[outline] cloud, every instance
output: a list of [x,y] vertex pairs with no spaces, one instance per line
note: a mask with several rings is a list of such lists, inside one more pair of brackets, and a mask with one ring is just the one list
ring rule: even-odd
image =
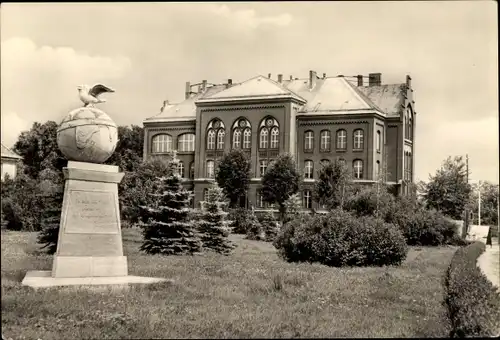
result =
[[281,14],[276,16],[262,17],[257,16],[256,11],[251,9],[231,10],[227,5],[223,5],[212,8],[211,12],[218,16],[230,21],[240,27],[242,27],[254,29],[262,25],[283,26],[288,26],[291,22],[293,18],[290,14],[286,13]]
[[69,47],[37,46],[31,39],[15,37],[1,43],[1,65],[2,69],[1,86],[2,132],[6,123],[14,122],[11,128],[16,130],[20,125],[15,124],[20,116],[31,125],[34,121],[59,120],[63,118],[67,111],[79,104],[76,90],[76,86],[80,84],[93,84],[101,81],[112,87],[114,81],[124,77],[131,68],[131,61],[125,56],[92,56]]
[[2,143],[10,148],[16,142],[19,135],[22,131],[25,131],[30,129],[32,125],[31,123],[14,112],[8,112],[2,113],[1,122],[2,120],[1,129],[1,135]]

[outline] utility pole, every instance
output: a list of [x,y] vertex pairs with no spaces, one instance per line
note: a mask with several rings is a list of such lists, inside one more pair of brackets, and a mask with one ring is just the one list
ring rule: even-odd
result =
[[478,186],[478,225],[481,226],[481,182],[479,179]]

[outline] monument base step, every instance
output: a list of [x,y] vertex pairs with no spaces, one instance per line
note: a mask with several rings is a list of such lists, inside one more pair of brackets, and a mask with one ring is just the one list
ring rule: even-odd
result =
[[52,271],[28,271],[22,282],[22,285],[29,286],[33,288],[46,288],[62,286],[101,286],[114,285],[125,288],[129,286],[129,284],[148,284],[162,282],[173,282],[172,280],[161,278],[134,276],[129,275],[125,276],[101,277],[86,277],[70,278],[52,277]]

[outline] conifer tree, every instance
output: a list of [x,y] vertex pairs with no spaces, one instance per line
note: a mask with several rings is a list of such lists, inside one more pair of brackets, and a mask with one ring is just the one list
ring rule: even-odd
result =
[[43,204],[43,209],[41,221],[41,230],[38,235],[37,241],[48,254],[53,254],[56,252],[60,227],[60,222],[64,193],[64,181],[61,175],[53,169],[46,169],[41,172],[40,177],[41,181],[39,186],[40,188]]
[[251,209],[248,214],[246,224],[247,224],[246,229],[247,230],[246,234],[246,238],[252,240],[262,240],[264,239],[263,230],[261,225],[255,214],[253,209]]
[[277,235],[279,231],[278,223],[273,213],[269,211],[266,211],[262,216],[261,221],[260,221],[265,237],[265,241],[270,242],[274,241],[274,240]]
[[157,200],[151,207],[141,206],[141,214],[145,217],[142,226],[143,230],[144,242],[140,250],[150,254],[177,255],[198,253],[201,249],[201,242],[193,224],[189,219],[191,193],[183,188],[181,184],[181,178],[178,172],[178,166],[179,162],[174,151],[171,161],[168,166],[167,177],[159,178],[160,183],[158,193],[150,194]]
[[198,230],[201,235],[201,239],[204,248],[210,249],[222,254],[228,255],[235,246],[228,238],[230,232],[229,223],[226,218],[228,214],[223,209],[228,204],[225,200],[223,189],[216,185],[208,189],[206,200],[202,202],[202,210],[200,218],[198,222]]

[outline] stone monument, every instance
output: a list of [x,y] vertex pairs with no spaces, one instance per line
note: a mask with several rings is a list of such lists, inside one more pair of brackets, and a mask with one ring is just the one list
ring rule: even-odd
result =
[[68,160],[68,164],[63,170],[65,178],[64,194],[57,248],[54,258],[52,271],[36,271],[28,272],[22,284],[34,287],[45,287],[65,285],[149,283],[163,281],[165,279],[129,276],[126,258],[123,253],[118,195],[118,185],[124,176],[116,166],[100,164],[110,158],[116,147],[118,140],[117,126],[105,112],[94,107],[93,104],[105,102],[98,96],[105,92],[115,92],[104,85],[96,85],[89,90],[86,86],[79,87],[81,99],[86,106],[71,111],[62,121],[57,130],[57,142],[61,151]]

